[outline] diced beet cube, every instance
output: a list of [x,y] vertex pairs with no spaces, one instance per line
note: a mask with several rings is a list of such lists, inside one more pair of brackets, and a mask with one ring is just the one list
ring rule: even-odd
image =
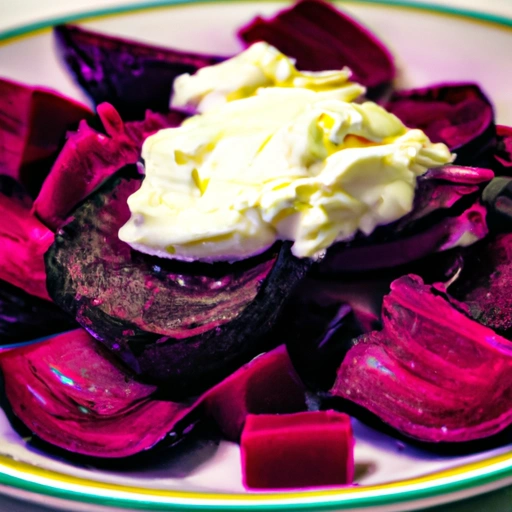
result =
[[242,464],[244,484],[247,488],[267,489],[327,486],[352,484],[354,471],[353,452],[354,443],[350,419],[346,414],[330,411],[317,411],[283,415],[248,415],[241,440]]

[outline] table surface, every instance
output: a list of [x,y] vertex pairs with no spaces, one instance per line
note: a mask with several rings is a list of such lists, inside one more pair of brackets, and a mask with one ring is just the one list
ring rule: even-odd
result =
[[[12,28],[26,24],[60,16],[114,6],[120,4],[126,5],[143,3],[143,0],[20,0],[13,1],[0,0],[0,31]],[[484,510],[488,512],[512,512],[512,487],[500,490],[476,497],[447,505],[424,509],[424,512],[479,512]],[[512,18],[512,0],[428,0],[432,4],[449,5],[494,14],[507,16]],[[54,512],[54,509],[43,506],[29,504],[10,498],[0,496],[0,511],[19,512]],[[412,2],[417,0],[408,0]]]

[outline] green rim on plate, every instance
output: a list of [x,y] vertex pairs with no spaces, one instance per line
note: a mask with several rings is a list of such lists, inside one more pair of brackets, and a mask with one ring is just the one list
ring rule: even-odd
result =
[[[507,453],[469,464],[412,479],[379,485],[343,488],[328,490],[269,493],[201,493],[132,487],[86,479],[44,469],[0,455],[0,484],[24,491],[65,500],[120,508],[176,511],[181,510],[225,510],[240,511],[361,509],[429,499],[478,488],[488,490],[504,482],[512,483],[512,450]],[[0,42],[5,45],[20,37],[33,36],[58,24],[89,20],[93,18],[130,14],[142,11],[203,3],[213,3],[217,0],[151,0],[145,2],[72,14],[0,31]],[[345,4],[366,4],[384,7],[419,10],[433,14],[454,16],[472,22],[491,24],[497,28],[512,30],[512,18],[454,7],[402,0],[348,0]],[[239,3],[247,0],[230,0]]]

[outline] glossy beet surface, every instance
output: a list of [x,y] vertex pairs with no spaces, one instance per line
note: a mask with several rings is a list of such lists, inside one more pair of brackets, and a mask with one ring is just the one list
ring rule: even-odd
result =
[[159,112],[168,112],[173,81],[180,74],[193,72],[202,67],[220,62],[222,57],[180,51],[169,48],[158,47],[107,35],[70,25],[62,25],[54,28],[58,49],[64,61],[77,81],[97,105],[103,102],[109,102],[118,110],[124,119],[142,119],[147,109]]
[[9,176],[0,175],[0,279],[20,288],[27,293],[43,299],[49,299],[46,287],[46,277],[44,261],[44,254],[53,241],[54,237],[53,233],[36,218],[31,209],[32,201],[22,186]]
[[373,413],[384,422],[407,436],[426,442],[465,442],[489,437],[500,432],[512,424],[512,343],[469,318],[465,307],[451,299],[436,287],[424,285],[420,278],[410,275],[396,280],[391,287],[391,293],[383,299],[383,329],[364,335],[357,339],[341,365],[331,393],[353,402]]
[[140,175],[128,168],[108,182],[73,213],[73,220],[62,229],[46,256],[49,289],[52,297],[63,309],[76,317],[77,321],[122,358],[131,368],[146,379],[164,384],[169,393],[176,395],[199,393],[220,380],[252,357],[275,343],[268,335],[277,318],[283,302],[310,265],[310,261],[294,259],[287,244],[277,246],[259,257],[235,264],[190,264],[155,258],[134,251],[117,237],[117,232],[130,215],[126,200],[140,185]]
[[81,120],[92,117],[90,109],[83,105],[54,91],[40,87],[35,87],[0,78],[0,173],[8,175],[20,181],[32,196],[36,195],[58,152],[65,139],[66,131],[75,128]]
[[178,424],[192,408],[188,405],[159,400],[152,397],[157,388],[136,381],[133,373],[122,366],[99,344],[81,328],[57,336],[44,342],[0,355],[0,364],[4,377],[6,394],[14,412],[28,428],[44,441],[78,454],[105,458],[124,457],[149,449],[168,437],[169,441],[179,433]]
[[336,70],[348,66],[353,73],[352,80],[368,87],[368,97],[377,97],[389,87],[396,74],[393,58],[385,46],[367,29],[355,20],[326,2],[315,0],[304,0],[268,19],[258,17],[238,31],[240,38],[248,45],[257,41],[265,41],[277,48],[286,55],[295,59],[298,69],[313,71]]

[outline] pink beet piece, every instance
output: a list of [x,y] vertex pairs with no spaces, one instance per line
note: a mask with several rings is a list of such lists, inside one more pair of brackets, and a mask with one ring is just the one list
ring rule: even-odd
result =
[[251,489],[282,489],[347,485],[352,483],[354,472],[353,450],[354,442],[350,420],[346,414],[330,411],[318,411],[279,415],[249,415],[242,435],[241,446],[242,465],[244,486]]
[[183,116],[175,112],[164,114],[156,114],[148,111],[143,121],[124,123],[115,109],[108,102],[98,106],[98,113],[107,135],[100,133],[88,126],[85,121],[81,122],[78,131],[70,135],[44,183],[40,192],[34,203],[34,213],[50,228],[55,230],[64,223],[72,209],[83,200],[116,171],[128,164],[133,164],[138,161],[143,141],[150,135],[161,129],[176,126],[181,123]]
[[304,0],[282,11],[270,19],[257,17],[239,31],[239,37],[248,45],[258,41],[265,41],[274,46],[287,55],[294,58],[299,69],[314,71],[333,70],[348,66],[353,72],[352,79],[368,87],[368,96],[373,97],[378,96],[391,85],[396,73],[393,57],[381,41],[365,27],[348,15],[338,10],[328,3],[317,0]]
[[10,177],[3,176],[0,184],[0,279],[20,288],[29,294],[45,299],[50,300],[46,286],[46,275],[44,259],[44,254],[53,242],[54,234],[35,217],[31,211],[31,199],[25,194],[12,193],[9,184]]
[[34,196],[49,170],[59,148],[63,144],[66,132],[76,127],[79,121],[92,117],[92,112],[88,107],[48,89],[26,85],[5,79],[0,79],[0,173],[11,176],[21,182]]
[[132,373],[120,364],[84,330],[78,329],[54,337],[44,342],[3,353],[0,357],[0,367],[4,375],[6,395],[16,416],[38,437],[56,446],[78,454],[104,458],[126,457],[146,450],[161,442],[171,433],[177,433],[179,425],[195,405],[159,400],[154,397],[156,387],[138,382]]
[[228,440],[239,441],[246,419],[251,414],[293,413],[306,410],[305,394],[306,390],[292,365],[285,346],[281,345],[275,349],[259,356],[244,366],[206,393],[204,400],[207,414],[214,419]]
[[356,340],[341,365],[331,393],[353,402],[373,413],[384,422],[407,436],[426,442],[467,442],[492,436],[512,425],[512,343],[469,317],[469,309],[446,294],[440,285],[426,286],[418,276],[410,275],[396,280],[391,284],[391,293],[384,298],[382,315],[383,329],[362,336]]

